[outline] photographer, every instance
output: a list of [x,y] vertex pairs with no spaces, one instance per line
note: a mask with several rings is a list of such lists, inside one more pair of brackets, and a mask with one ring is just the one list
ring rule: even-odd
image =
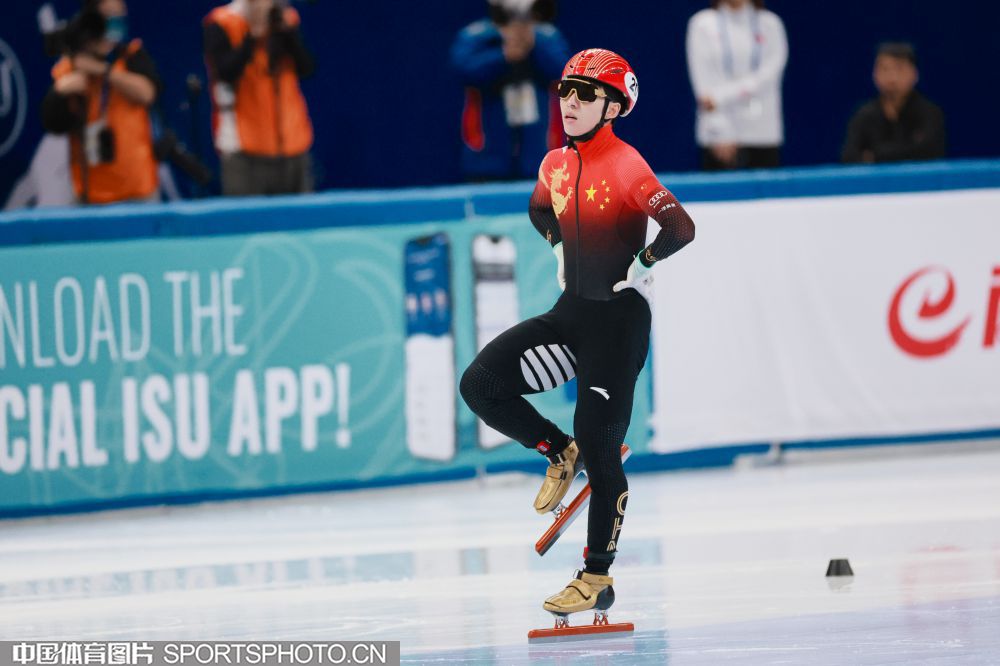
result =
[[556,0],[488,0],[489,18],[472,23],[459,32],[451,48],[451,65],[465,89],[465,100],[461,121],[462,152],[461,161],[463,175],[470,181],[525,179],[537,177],[537,166],[548,150],[562,145],[562,120],[553,86],[561,76],[563,66],[570,56],[566,41],[552,23],[556,15]]
[[299,31],[300,19],[297,11],[276,0],[236,0],[215,9],[204,19],[204,49],[210,77],[215,114],[213,125],[216,146],[221,158],[223,195],[284,194],[312,191],[312,172],[309,153],[313,140],[313,132],[306,104],[299,85],[300,79],[311,75],[314,69],[313,59],[306,49]]
[[149,110],[159,95],[161,84],[153,61],[138,39],[128,40],[127,10],[124,0],[87,0],[80,14],[73,18],[65,32],[62,56],[52,70],[54,85],[42,102],[42,121],[46,130],[55,134],[70,134],[70,161],[75,193],[81,203],[105,203],[156,200],[159,186]]

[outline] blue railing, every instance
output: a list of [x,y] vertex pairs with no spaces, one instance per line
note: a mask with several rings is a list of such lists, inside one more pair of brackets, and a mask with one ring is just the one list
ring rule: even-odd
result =
[[[390,190],[334,191],[304,196],[205,200],[158,205],[127,205],[66,209],[31,209],[0,214],[0,246],[163,237],[218,235],[398,223],[458,220],[471,217],[522,213],[534,184],[528,182]],[[714,174],[661,174],[661,180],[684,202],[692,202],[967,189],[1000,187],[1000,160],[971,160],[876,166],[835,166]]]

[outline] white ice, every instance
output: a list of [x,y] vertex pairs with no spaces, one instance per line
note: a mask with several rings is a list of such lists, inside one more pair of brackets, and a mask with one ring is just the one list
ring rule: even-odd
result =
[[[883,448],[876,453],[794,456],[779,466],[631,475],[628,510],[614,573],[617,598],[610,621],[633,621],[637,630],[631,639],[529,647],[527,630],[551,625],[541,600],[562,587],[580,563],[586,520],[582,518],[543,559],[532,548],[551,518],[536,516],[530,506],[541,476],[507,475],[476,481],[0,522],[0,639],[399,640],[405,663],[735,663],[848,664],[1000,663],[1000,449],[988,442],[985,446]],[[849,558],[856,576],[831,582],[824,576],[829,558]]]

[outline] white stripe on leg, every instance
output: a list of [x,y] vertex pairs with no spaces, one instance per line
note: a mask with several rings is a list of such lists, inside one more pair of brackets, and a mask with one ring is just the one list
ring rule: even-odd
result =
[[528,349],[524,354],[524,357],[528,360],[536,372],[543,385],[543,390],[549,390],[556,387],[550,378],[548,373],[545,369],[532,349]]
[[549,369],[551,374],[555,381],[557,386],[562,384],[568,380],[564,377],[564,373],[560,369],[558,364],[552,356],[550,351],[544,346],[539,346],[535,348],[536,352]]
[[523,375],[527,383],[532,389],[537,391],[540,390],[534,375],[523,357],[522,356],[520,363]]
[[564,353],[561,347],[555,344],[553,344],[548,346],[553,355],[558,361],[562,367],[568,380],[573,378],[575,375],[575,370]]

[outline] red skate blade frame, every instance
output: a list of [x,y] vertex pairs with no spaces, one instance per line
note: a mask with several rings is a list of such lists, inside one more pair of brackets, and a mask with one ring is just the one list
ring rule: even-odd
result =
[[564,628],[536,629],[528,632],[528,643],[549,643],[630,636],[634,631],[634,625],[630,623],[619,623],[613,624],[569,626]]
[[[582,512],[589,503],[592,490],[589,481],[557,519],[553,523],[536,543],[535,550],[540,556],[544,555]],[[622,444],[621,449],[622,462],[626,461],[631,456],[631,450],[626,444]]]

